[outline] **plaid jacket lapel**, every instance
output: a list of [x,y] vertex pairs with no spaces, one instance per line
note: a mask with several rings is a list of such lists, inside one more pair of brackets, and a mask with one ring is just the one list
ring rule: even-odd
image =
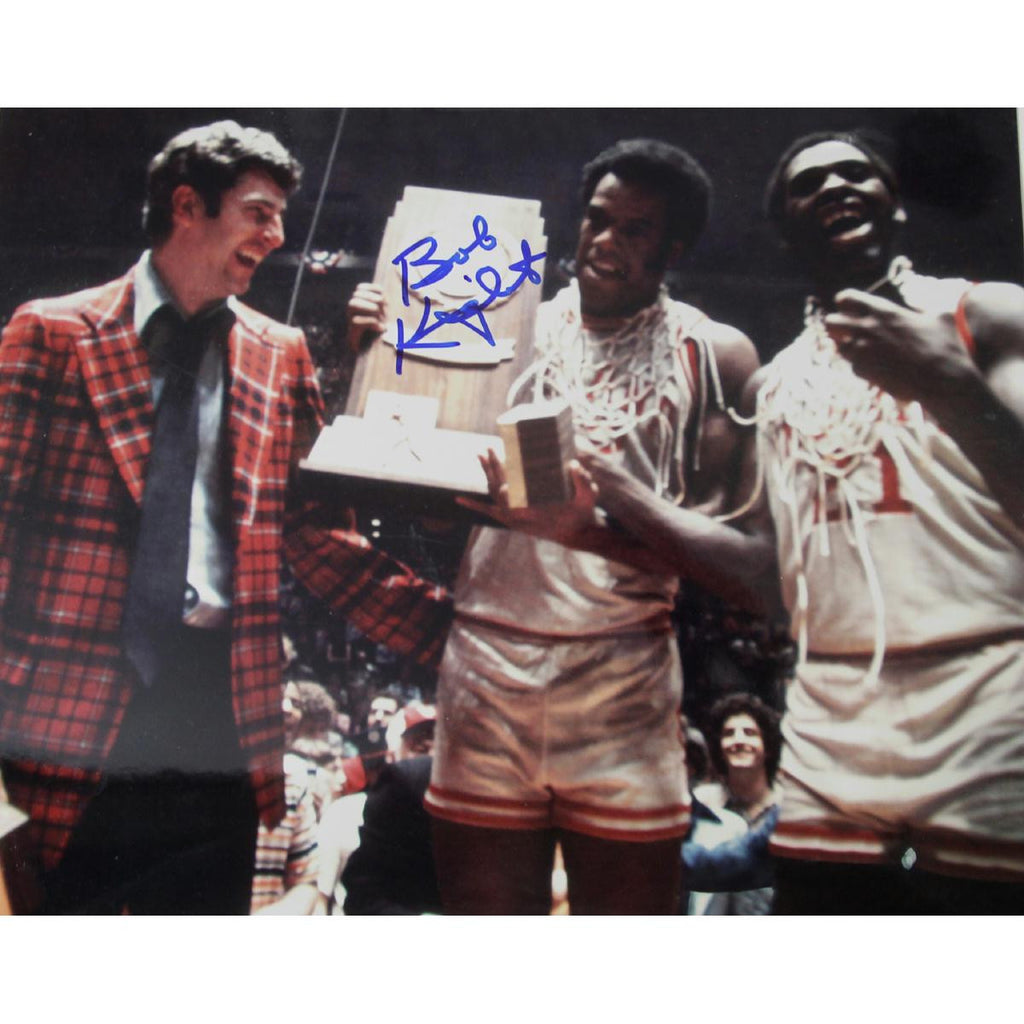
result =
[[134,500],[141,504],[147,461],[149,456],[154,415],[148,357],[135,332],[133,324],[134,295],[133,274],[129,273],[104,289],[81,313],[91,330],[77,339],[77,348],[85,385],[115,463]]

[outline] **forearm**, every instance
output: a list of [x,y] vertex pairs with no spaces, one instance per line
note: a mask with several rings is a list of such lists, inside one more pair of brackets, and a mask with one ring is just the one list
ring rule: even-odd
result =
[[769,537],[745,532],[696,511],[676,506],[664,500],[655,498],[638,487],[607,497],[608,511],[625,532],[630,543],[646,552],[644,557],[663,571],[669,569],[684,579],[695,583],[740,606],[759,613],[773,609],[777,603],[777,576],[774,545]]
[[444,587],[419,578],[407,567],[374,547],[355,531],[325,529],[299,513],[291,518],[285,534],[285,555],[297,578],[312,592],[349,620],[366,636],[424,664],[437,664],[443,649],[452,615],[452,600]]
[[938,424],[957,444],[966,457],[982,475],[993,495],[1018,527],[1024,528],[1024,474],[1020,472],[1021,454],[1024,450],[1024,423],[997,395],[982,375],[972,368],[962,368],[943,383],[934,396],[925,400],[926,407]]
[[874,296],[849,290],[836,296],[837,312],[827,315],[825,324],[858,375],[903,401],[917,400],[957,445],[986,481],[995,498],[1018,526],[1024,526],[1024,476],[1019,472],[1020,454],[1024,447],[1024,288],[992,281],[974,286],[963,296],[956,315],[935,315],[911,310]]
[[654,572],[665,571],[665,562],[653,550],[616,526],[599,525],[595,523],[580,529],[566,536],[561,542],[575,550],[586,551],[646,572]]

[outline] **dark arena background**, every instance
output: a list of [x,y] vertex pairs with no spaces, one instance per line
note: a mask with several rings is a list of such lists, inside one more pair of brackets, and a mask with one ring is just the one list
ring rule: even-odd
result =
[[[795,336],[800,320],[804,288],[760,213],[763,187],[781,151],[794,137],[820,128],[867,129],[881,135],[901,181],[909,219],[905,251],[922,273],[1023,282],[1024,278],[1017,117],[1012,109],[352,109],[346,112],[292,319],[307,332],[331,415],[343,408],[353,362],[344,345],[344,308],[357,282],[370,279],[386,220],[407,184],[540,199],[548,238],[544,294],[547,298],[567,280],[576,243],[579,169],[598,151],[621,138],[649,135],[680,145],[701,161],[715,185],[709,228],[670,281],[673,293],[748,333],[765,360]],[[0,112],[0,318],[4,323],[22,301],[103,282],[126,271],[146,244],[140,220],[147,161],[178,130],[227,117],[271,131],[305,164],[305,180],[286,213],[287,242],[258,273],[245,302],[285,320],[341,115],[337,109],[163,109],[11,109]],[[751,622],[690,591],[680,604],[679,627],[684,644],[690,714],[725,690],[751,688],[777,703],[790,656],[782,625]],[[354,717],[361,714],[370,693],[387,686],[431,698],[434,682],[366,643],[303,593],[286,576],[282,596],[286,630],[296,649],[292,670],[322,679]],[[359,509],[360,529],[428,575],[450,582],[461,551],[463,530],[398,519],[379,507]]]

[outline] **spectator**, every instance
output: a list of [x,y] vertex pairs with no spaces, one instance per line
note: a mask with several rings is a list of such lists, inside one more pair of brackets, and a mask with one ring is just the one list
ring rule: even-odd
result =
[[319,879],[319,890],[333,912],[341,913],[345,893],[338,880],[351,852],[359,845],[359,831],[369,791],[377,781],[387,763],[388,749],[384,732],[380,727],[376,727],[354,737],[360,752],[357,756],[343,759],[340,765],[341,779],[335,782],[335,790],[341,792],[324,812],[320,825],[321,867]]
[[399,699],[392,693],[379,693],[371,701],[367,717],[367,730],[376,727],[386,728],[392,717],[399,711]]
[[[690,884],[696,887],[723,888],[737,886],[706,901],[695,901],[703,914],[767,914],[771,908],[770,865],[766,852],[767,842],[778,816],[778,796],[773,786],[781,751],[780,715],[751,694],[734,694],[717,702],[709,711],[707,733],[712,764],[720,781],[696,786],[693,797],[718,823],[713,829],[706,828],[696,832],[684,846],[684,866],[690,873]],[[719,876],[713,874],[717,862],[707,856],[707,847],[721,843],[717,849]],[[736,815],[751,835],[745,841],[742,833],[735,833]],[[693,877],[698,870],[710,872],[711,882],[705,877]],[[756,887],[742,888],[755,880]]]
[[261,823],[258,830],[251,908],[251,914],[276,915],[308,915],[314,913],[319,899],[316,882],[319,868],[319,854],[316,835],[316,815],[312,793],[304,776],[291,774],[286,777],[286,813],[280,823],[272,829]]
[[407,705],[392,718],[387,728],[386,735],[390,760],[406,760],[412,757],[432,754],[436,720],[436,709],[432,706],[416,701]]
[[300,717],[297,726],[296,737],[305,737],[315,739],[326,740],[329,732],[335,727],[337,708],[335,700],[320,683],[310,680],[296,680],[287,685],[294,688],[290,692],[296,695]]

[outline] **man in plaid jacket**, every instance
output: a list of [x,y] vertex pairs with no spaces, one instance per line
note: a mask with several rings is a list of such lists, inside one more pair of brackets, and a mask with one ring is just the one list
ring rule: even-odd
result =
[[[67,297],[30,302],[16,311],[0,343],[0,754],[9,801],[31,815],[23,832],[47,912],[245,912],[248,905],[257,817],[272,828],[284,813],[278,588],[282,552],[302,581],[372,638],[425,663],[435,659],[444,642],[450,612],[447,595],[374,549],[358,533],[321,526],[313,504],[296,500],[291,482],[322,424],[322,402],[303,335],[238,303],[259,263],[284,242],[282,215],[301,174],[300,166],[272,135],[221,121],[174,137],[150,165],[144,223],[153,246],[123,278]],[[144,685],[125,651],[122,630],[161,381],[153,314],[169,304],[188,323],[207,315],[221,320],[199,370],[199,452],[192,495],[187,576],[181,625],[173,630],[173,656],[152,685]]]

